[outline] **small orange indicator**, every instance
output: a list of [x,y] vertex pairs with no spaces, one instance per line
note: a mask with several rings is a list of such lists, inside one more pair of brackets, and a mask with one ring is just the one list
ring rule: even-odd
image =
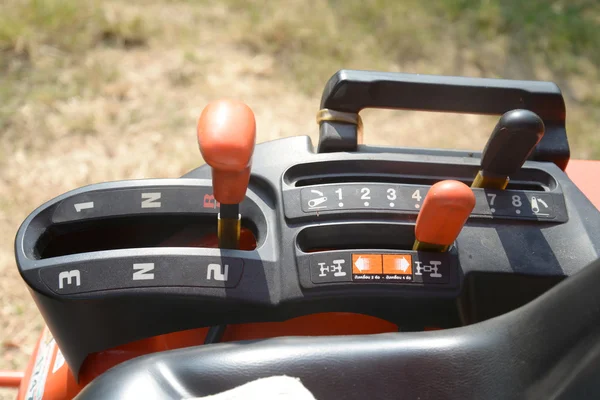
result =
[[379,254],[352,254],[352,260],[353,274],[383,274],[382,260],[382,256]]
[[383,273],[386,274],[409,275],[412,275],[412,256],[409,254],[395,254],[391,255],[383,255]]

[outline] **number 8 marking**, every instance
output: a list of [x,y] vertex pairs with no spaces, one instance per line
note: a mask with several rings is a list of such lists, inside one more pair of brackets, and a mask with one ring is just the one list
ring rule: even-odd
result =
[[520,197],[521,196],[516,195],[512,196],[512,205],[517,208],[522,206],[522,202]]

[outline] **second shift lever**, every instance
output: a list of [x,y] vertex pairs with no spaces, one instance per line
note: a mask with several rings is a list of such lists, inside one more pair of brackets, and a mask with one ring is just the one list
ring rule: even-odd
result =
[[207,164],[211,165],[214,195],[215,199],[221,204],[218,219],[218,232],[219,248],[235,249],[239,247],[239,241],[241,225],[241,217],[239,213],[239,205],[244,199],[249,182],[252,157],[256,139],[256,126],[254,114],[250,108],[242,102],[231,100],[219,100],[207,105],[200,116],[197,127],[197,134],[200,151]]
[[531,111],[523,109],[507,111],[500,119],[493,131],[482,153],[481,168],[470,187],[504,190],[509,182],[509,176],[515,173],[520,169],[541,139],[545,131],[544,123],[538,115]]
[[468,186],[461,182],[453,180],[439,181],[431,187],[426,196],[417,218],[415,229],[415,240],[413,250],[424,251],[445,252],[456,239],[475,206],[476,201],[474,193]]

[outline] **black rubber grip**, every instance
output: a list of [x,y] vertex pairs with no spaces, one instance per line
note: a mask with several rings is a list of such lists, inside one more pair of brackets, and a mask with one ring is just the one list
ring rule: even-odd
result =
[[544,134],[545,128],[543,122],[537,114],[527,110],[512,110],[503,115],[494,129],[484,149],[482,156],[481,166],[484,173],[491,174],[498,176],[509,176],[515,173],[520,169]]

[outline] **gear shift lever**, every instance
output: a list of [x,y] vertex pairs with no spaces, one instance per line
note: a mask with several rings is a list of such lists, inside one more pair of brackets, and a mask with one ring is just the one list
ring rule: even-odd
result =
[[254,114],[248,106],[241,102],[227,99],[213,102],[206,106],[199,119],[197,127],[197,134],[200,151],[206,162],[212,169],[212,180],[215,199],[221,204],[218,219],[218,231],[219,247],[234,249],[239,248],[239,242],[241,223],[241,217],[239,213],[239,204],[244,199],[249,182],[252,157],[256,139],[256,126]]
[[415,242],[412,250],[445,252],[458,236],[475,205],[476,200],[473,192],[468,186],[461,182],[452,180],[446,180],[434,184],[428,192],[424,200],[416,222],[415,231]]
[[507,112],[503,115],[494,129],[482,153],[481,168],[471,186],[472,188],[505,189],[509,181],[509,177],[520,169],[543,136],[545,131],[544,123],[538,115],[528,110],[518,109]]

